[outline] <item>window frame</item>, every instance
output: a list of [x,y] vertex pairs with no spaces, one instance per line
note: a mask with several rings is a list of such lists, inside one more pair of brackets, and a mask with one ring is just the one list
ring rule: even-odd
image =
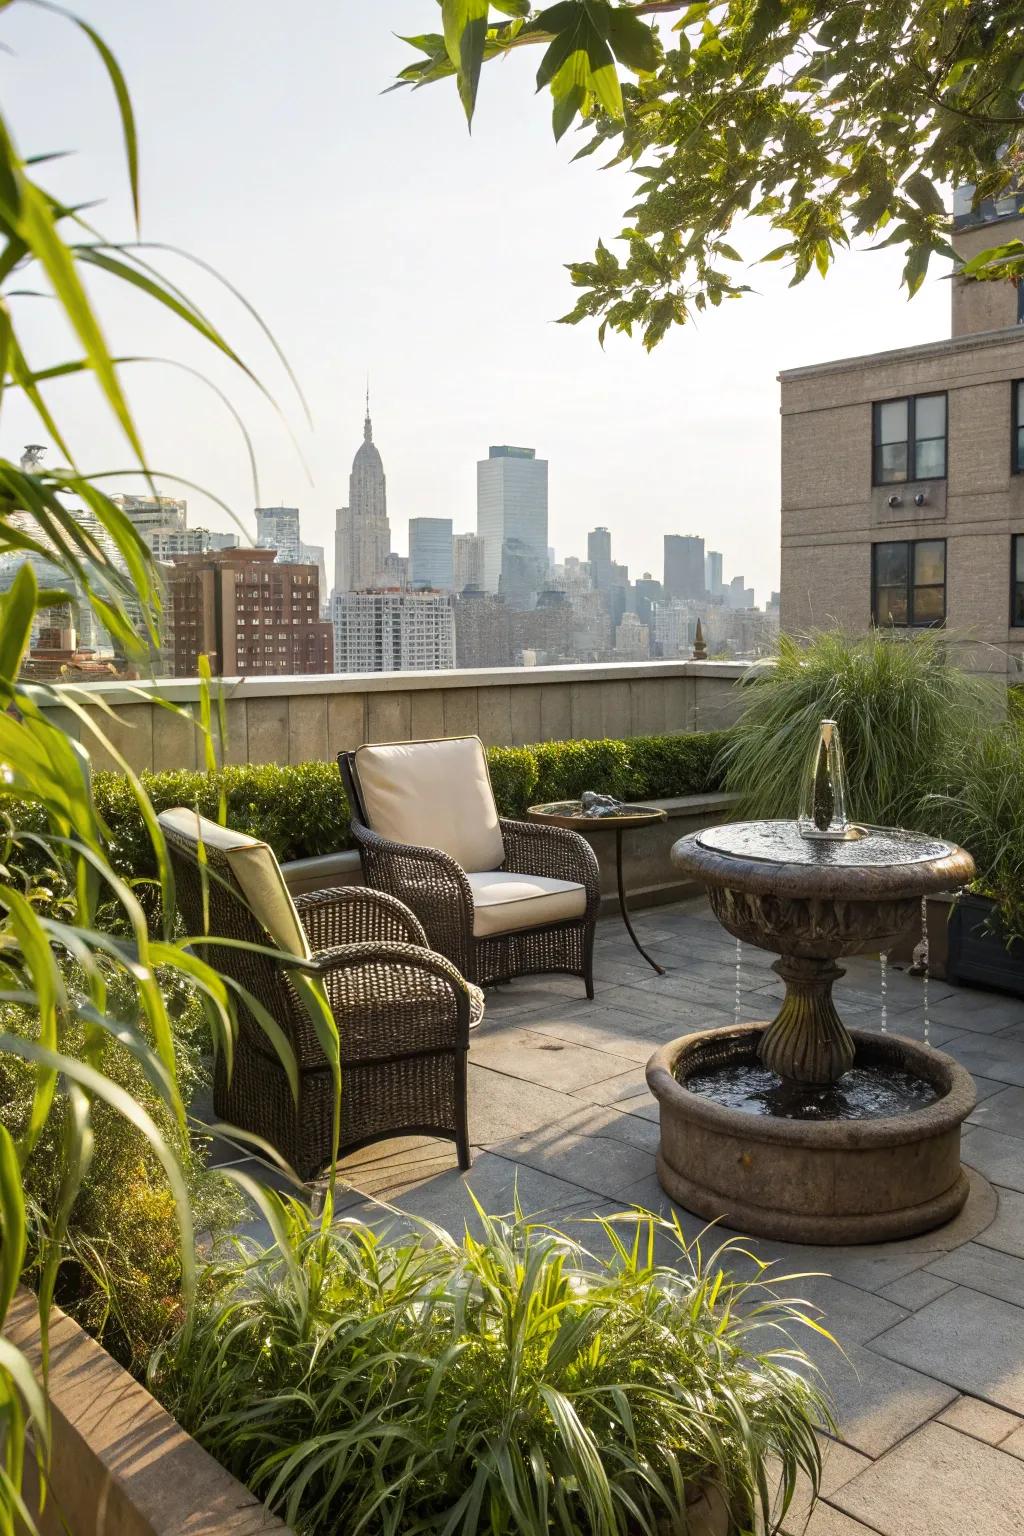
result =
[[[873,488],[889,488],[917,483],[931,483],[947,481],[949,468],[949,403],[947,390],[928,390],[912,395],[890,397],[872,402],[870,453],[871,457],[871,483]],[[906,440],[908,472],[904,480],[883,480],[876,478],[877,467],[876,456],[879,447],[878,434],[882,408],[888,405],[898,404],[905,401],[907,406],[907,436]],[[919,400],[941,398],[944,403],[944,471],[942,475],[923,475],[917,473],[916,407]],[[927,441],[936,441],[930,437]]]
[[1024,389],[1024,379],[1011,380],[1011,422],[1010,461],[1011,475],[1024,475],[1024,455],[1018,456],[1018,434],[1024,426],[1024,415],[1021,411],[1021,394]]
[[[945,627],[947,618],[948,568],[948,540],[944,537],[923,537],[918,539],[887,539],[872,541],[870,548],[870,594],[872,626],[877,629],[928,629]],[[907,551],[907,574],[906,585],[907,619],[901,622],[889,619],[883,624],[879,620],[877,609],[877,595],[878,591],[876,550],[887,546],[903,546]],[[914,617],[914,551],[919,544],[942,544],[943,550],[942,612],[941,618],[918,622]]]
[[[1024,533],[1012,533],[1010,539],[1009,602],[1010,600],[1008,627],[1012,630],[1024,630],[1024,618],[1019,622],[1015,619],[1016,593],[1018,586],[1024,589]],[[1021,554],[1021,576],[1017,577],[1017,553],[1019,547]]]

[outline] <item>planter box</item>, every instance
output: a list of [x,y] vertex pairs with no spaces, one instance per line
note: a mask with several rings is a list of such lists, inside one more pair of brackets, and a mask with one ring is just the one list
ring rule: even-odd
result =
[[[290,1529],[268,1512],[261,1502],[181,1429],[157,1401],[66,1315],[54,1308],[50,1324],[49,1404],[51,1412],[52,1456],[44,1510],[39,1514],[37,1491],[30,1486],[25,1490],[40,1536],[291,1536]],[[20,1290],[6,1319],[5,1335],[27,1354],[38,1376],[41,1365],[36,1297]]]
[[955,984],[970,984],[1024,997],[1024,944],[1018,942],[1008,949],[995,903],[981,895],[964,894],[955,905],[949,928],[949,959],[946,978]]
[[[630,907],[645,907],[674,901],[703,889],[699,884],[678,874],[668,857],[673,843],[686,834],[728,819],[737,796],[717,792],[644,802],[667,811],[666,821],[626,832],[624,843],[624,877]],[[293,896],[334,886],[363,883],[358,854],[354,849],[318,857],[292,861],[282,864],[282,873]],[[597,855],[601,873],[602,906],[609,911],[617,909],[614,835],[596,832],[588,838]]]

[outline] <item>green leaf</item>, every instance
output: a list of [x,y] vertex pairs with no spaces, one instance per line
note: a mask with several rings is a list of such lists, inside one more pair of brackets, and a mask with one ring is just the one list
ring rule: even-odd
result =
[[903,189],[926,214],[945,215],[946,211],[944,200],[931,180],[921,172],[915,172],[903,183]]
[[489,0],[442,0],[442,12],[445,41],[449,57],[456,69],[458,88],[468,122],[472,123],[486,39]]
[[609,13],[605,35],[616,58],[630,69],[638,73],[652,73],[657,69],[661,59],[661,48],[655,29],[641,20],[634,12],[620,7],[612,7]]

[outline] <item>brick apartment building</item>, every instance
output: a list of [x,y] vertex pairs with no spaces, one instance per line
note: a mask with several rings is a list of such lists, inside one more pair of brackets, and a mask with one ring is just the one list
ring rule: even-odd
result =
[[171,670],[174,676],[197,676],[199,654],[207,653],[214,675],[231,676],[327,674],[333,669],[333,626],[320,620],[319,572],[316,565],[277,563],[273,549],[231,549],[176,556],[166,578],[170,639]]
[[[785,371],[780,375],[782,431],[782,629],[791,633],[834,624],[858,632],[875,623],[901,630],[945,624],[954,635],[969,637],[960,658],[975,670],[1019,672],[1024,663],[1024,290],[1009,282],[974,283],[952,278],[952,335],[934,343]],[[953,234],[961,258],[1024,235],[1024,197],[970,210],[970,188],[958,195]]]

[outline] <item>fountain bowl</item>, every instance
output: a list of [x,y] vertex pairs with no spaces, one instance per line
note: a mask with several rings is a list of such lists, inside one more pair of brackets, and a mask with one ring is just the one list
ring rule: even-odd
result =
[[767,1022],[697,1032],[674,1040],[650,1057],[646,1080],[660,1107],[659,1181],[671,1198],[690,1211],[749,1234],[792,1242],[837,1245],[883,1242],[915,1235],[946,1223],[962,1209],[970,1187],[960,1164],[960,1125],[975,1105],[976,1093],[971,1075],[948,1055],[902,1036],[851,1030],[855,1066],[909,1073],[930,1085],[938,1097],[924,1108],[883,1118],[852,1120],[799,1120],[755,1115],[723,1105],[686,1087],[686,1079],[699,1071],[736,1064],[755,1064]]

